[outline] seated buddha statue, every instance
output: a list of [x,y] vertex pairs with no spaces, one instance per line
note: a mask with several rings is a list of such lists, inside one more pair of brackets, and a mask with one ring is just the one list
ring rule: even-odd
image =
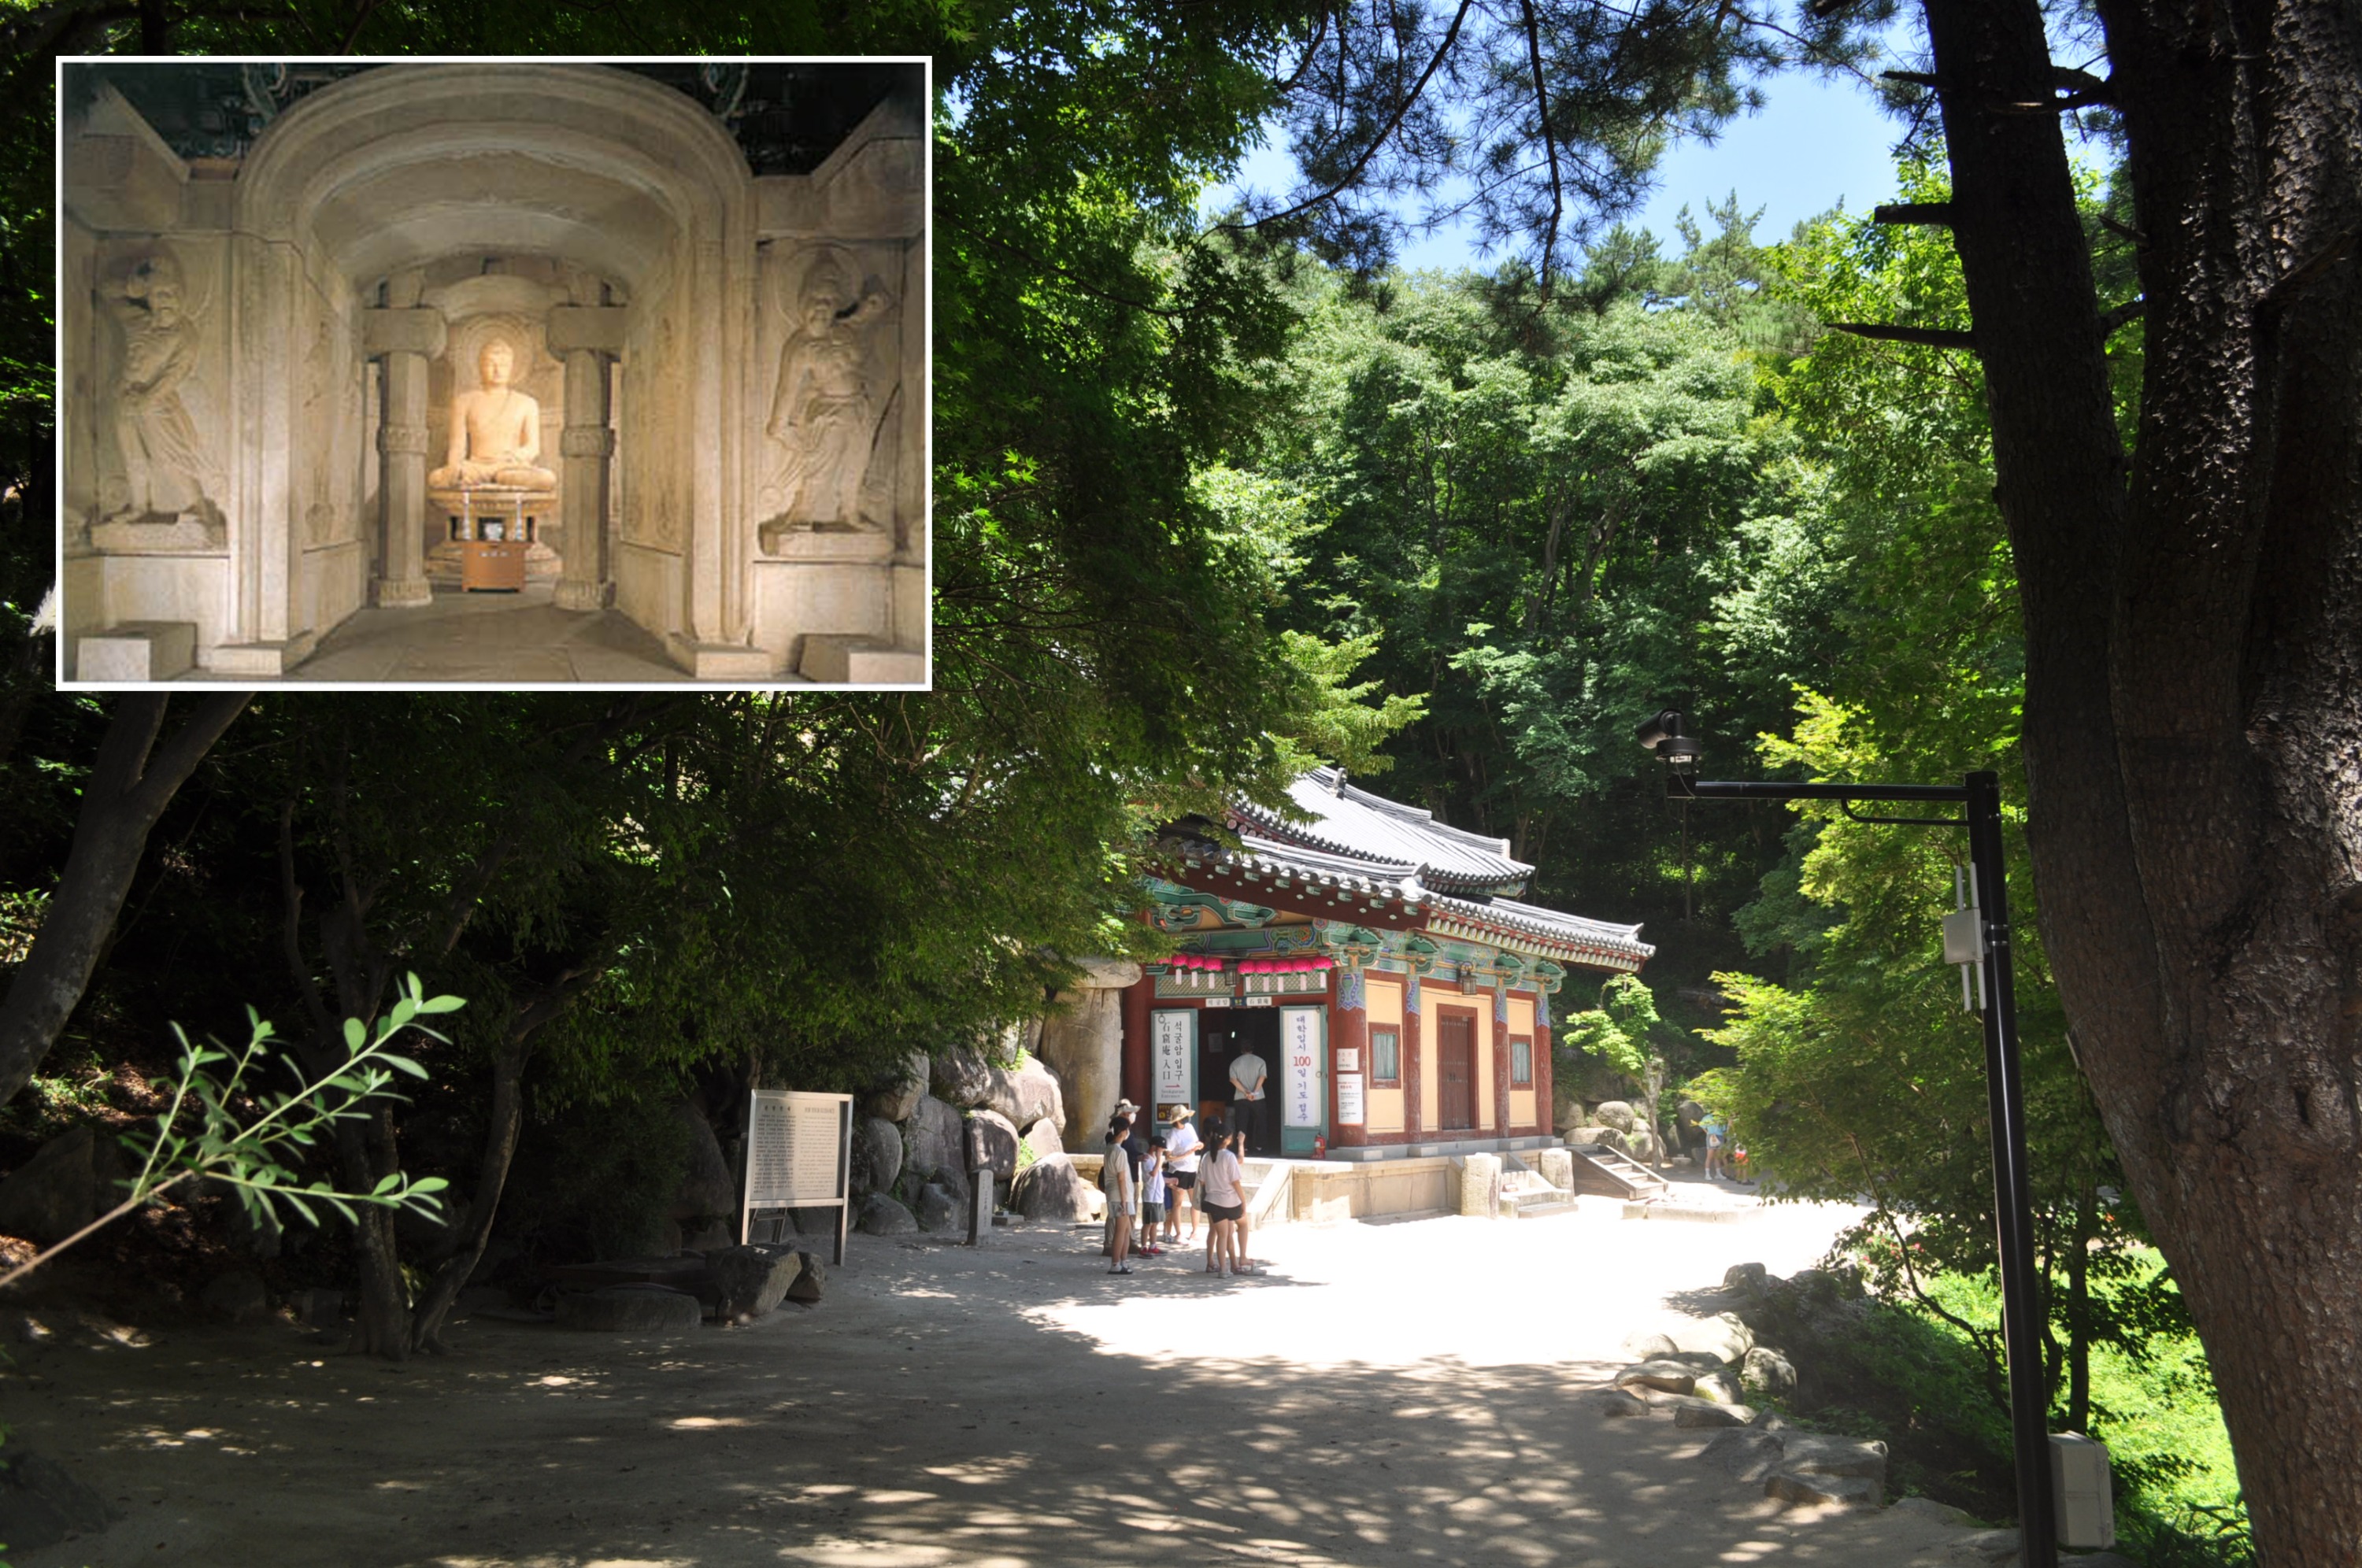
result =
[[555,490],[556,474],[538,465],[540,414],[537,400],[511,385],[515,352],[507,341],[495,337],[485,343],[480,354],[480,388],[454,397],[447,463],[427,475],[430,489],[495,485],[538,491]]

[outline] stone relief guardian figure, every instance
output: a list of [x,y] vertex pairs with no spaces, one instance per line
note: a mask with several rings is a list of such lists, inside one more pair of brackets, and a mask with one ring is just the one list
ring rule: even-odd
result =
[[125,349],[114,389],[116,439],[125,469],[124,491],[110,521],[137,523],[144,520],[193,518],[212,528],[219,527],[220,475],[201,441],[179,390],[194,366],[197,323],[187,304],[178,263],[169,255],[160,253],[142,259],[105,297],[124,328]]
[[778,494],[778,521],[793,527],[870,528],[877,525],[860,513],[861,491],[878,415],[877,396],[865,371],[867,326],[894,310],[886,294],[872,291],[848,312],[844,304],[852,289],[833,266],[817,268],[801,293],[801,322],[786,344],[766,432],[786,453],[770,487]]
[[557,482],[554,472],[539,466],[540,411],[537,400],[512,385],[515,351],[504,338],[495,337],[485,342],[478,357],[481,387],[454,397],[447,463],[427,475],[428,487],[437,489],[492,484],[537,491],[552,491]]

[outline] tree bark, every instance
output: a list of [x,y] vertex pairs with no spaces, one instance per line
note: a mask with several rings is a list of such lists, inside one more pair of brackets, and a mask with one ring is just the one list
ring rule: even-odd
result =
[[2015,549],[2028,647],[2025,738],[2045,941],[2101,1115],[2207,1345],[2262,1561],[2280,1568],[2356,1564],[2362,1534],[2362,1479],[2350,1438],[2362,1422],[2362,14],[2348,5],[2192,6],[2100,0],[2135,193],[2147,336],[2137,460],[2126,474],[2103,381],[2100,322],[2056,117],[2005,110],[2052,95],[2037,0],[1926,0],[1954,187],[1952,222],[1990,392],[2000,502]]
[[439,1267],[411,1323],[411,1342],[414,1349],[440,1353],[447,1349],[440,1336],[450,1308],[482,1257],[518,1141],[523,1115],[522,1077],[529,1053],[529,1042],[519,1037],[506,1042],[495,1058],[484,1146],[467,1215],[459,1230],[458,1248]]
[[226,692],[204,697],[160,746],[168,698],[142,692],[118,697],[84,793],[66,865],[36,937],[0,1005],[0,1105],[14,1098],[36,1071],[83,995],[142,857],[150,832],[175,793],[248,702],[249,692]]

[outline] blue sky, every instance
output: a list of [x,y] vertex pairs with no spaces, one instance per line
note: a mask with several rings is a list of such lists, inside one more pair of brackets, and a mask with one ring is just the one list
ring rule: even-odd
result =
[[[1736,191],[1746,210],[1765,209],[1755,231],[1759,240],[1784,239],[1794,224],[1842,203],[1849,211],[1860,212],[1893,195],[1894,179],[1890,151],[1901,127],[1882,113],[1868,88],[1852,79],[1834,80],[1805,73],[1785,73],[1764,83],[1765,108],[1729,125],[1716,144],[1677,143],[1659,164],[1656,191],[1628,221],[1649,229],[1673,249],[1675,215],[1686,204],[1704,224],[1705,207]],[[1407,267],[1449,269],[1488,264],[1477,255],[1473,233],[1456,227],[1409,244],[1400,257]],[[1286,189],[1292,171],[1284,151],[1266,147],[1249,160],[1240,182],[1271,192]]]

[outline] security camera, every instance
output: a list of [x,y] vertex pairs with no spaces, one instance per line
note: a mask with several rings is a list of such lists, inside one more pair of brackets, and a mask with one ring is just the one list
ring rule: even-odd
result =
[[1638,726],[1636,736],[1641,745],[1680,775],[1693,772],[1702,753],[1702,745],[1697,738],[1683,734],[1683,714],[1678,711],[1663,709]]

